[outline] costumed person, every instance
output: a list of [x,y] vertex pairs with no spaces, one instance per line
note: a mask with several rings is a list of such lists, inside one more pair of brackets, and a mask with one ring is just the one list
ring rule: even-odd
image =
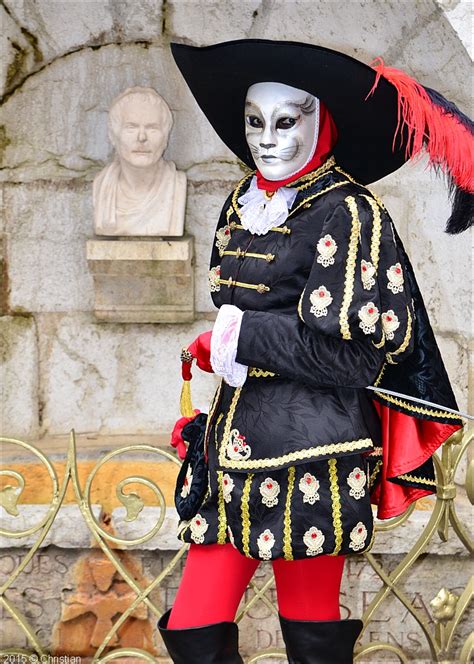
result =
[[[341,53],[313,45],[245,39],[202,48],[173,44],[173,55],[196,100],[220,137],[246,165],[258,169],[245,176],[226,200],[214,236],[209,277],[211,296],[219,311],[213,330],[197,338],[183,354],[183,376],[189,381],[194,357],[199,367],[223,376],[207,416],[194,414],[188,402],[174,432],[174,444],[184,449],[182,438],[192,441],[178,483],[180,504],[193,504],[180,526],[180,538],[191,547],[173,608],[160,618],[159,629],[174,663],[239,663],[237,624],[233,623],[238,604],[260,560],[273,562],[280,620],[289,661],[300,664],[346,664],[353,661],[353,648],[362,628],[361,620],[340,620],[339,591],[345,556],[365,553],[372,546],[374,529],[371,502],[378,504],[378,518],[390,518],[403,512],[411,502],[436,490],[431,454],[463,425],[410,263],[384,204],[365,186],[392,172],[426,148],[432,165],[446,173],[454,190],[454,205],[447,232],[464,231],[472,222],[473,123],[441,95],[379,61],[373,68]],[[417,399],[441,406],[420,405]]]

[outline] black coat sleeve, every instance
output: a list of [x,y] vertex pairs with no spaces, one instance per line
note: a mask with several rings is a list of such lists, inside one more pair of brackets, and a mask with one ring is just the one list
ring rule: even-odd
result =
[[262,311],[246,311],[243,316],[236,360],[245,365],[257,367],[319,387],[349,387],[360,388],[373,384],[384,362],[398,363],[412,351],[413,304],[404,275],[403,264],[391,221],[383,206],[367,193],[346,197],[327,220],[317,245],[312,269],[295,315],[283,315]]

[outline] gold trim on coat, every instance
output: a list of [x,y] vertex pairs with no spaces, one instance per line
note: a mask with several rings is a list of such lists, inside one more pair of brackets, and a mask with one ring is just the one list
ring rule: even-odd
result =
[[360,223],[358,209],[356,201],[353,196],[349,196],[344,199],[352,216],[351,232],[348,249],[346,265],[344,288],[344,293],[339,316],[340,329],[343,340],[351,340],[351,334],[348,319],[349,308],[353,298],[357,251],[358,247],[358,239],[361,225]]
[[249,507],[249,499],[253,477],[253,473],[250,473],[247,477],[245,481],[242,494],[241,505],[242,529],[242,546],[245,556],[251,557],[249,545],[250,543],[250,529],[251,525]]
[[285,506],[284,521],[283,548],[284,559],[289,561],[294,559],[292,549],[292,537],[291,514],[291,500],[294,488],[295,480],[295,467],[291,466],[288,469],[287,493]]
[[332,505],[333,527],[335,542],[334,550],[329,555],[335,556],[338,555],[342,547],[343,535],[340,497],[337,470],[337,460],[334,458],[328,460],[329,475],[330,481],[330,488]]

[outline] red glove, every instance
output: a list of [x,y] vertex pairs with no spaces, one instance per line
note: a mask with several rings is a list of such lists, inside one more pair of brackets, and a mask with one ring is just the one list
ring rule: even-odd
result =
[[170,444],[177,450],[178,456],[182,460],[185,458],[187,449],[186,444],[182,437],[182,431],[185,425],[192,420],[201,412],[195,408],[194,412],[196,414],[192,417],[182,417],[176,421],[171,435],[171,439]]
[[210,350],[212,331],[208,331],[200,334],[187,348],[188,356],[188,360],[184,359],[185,350],[182,355],[182,376],[184,380],[190,380],[192,376],[191,369],[192,359],[196,359],[197,366],[202,370],[213,374],[210,358]]

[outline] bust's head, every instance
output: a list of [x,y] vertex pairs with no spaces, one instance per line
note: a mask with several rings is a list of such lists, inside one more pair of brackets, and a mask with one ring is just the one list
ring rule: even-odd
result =
[[133,87],[127,89],[114,99],[110,107],[108,120],[109,132],[109,137],[121,162],[137,168],[149,168],[154,166],[160,161],[168,142],[169,135],[173,122],[171,111],[162,97],[153,88],[141,87]]

